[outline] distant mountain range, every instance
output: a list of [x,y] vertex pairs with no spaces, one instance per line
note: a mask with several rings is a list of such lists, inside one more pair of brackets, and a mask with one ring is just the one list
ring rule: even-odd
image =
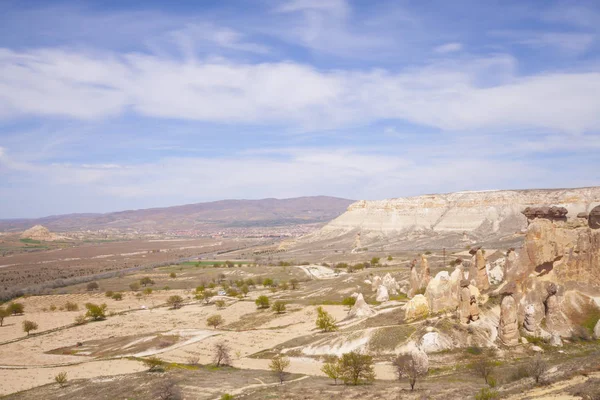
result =
[[198,230],[221,228],[277,227],[321,223],[325,223],[337,217],[344,212],[354,200],[323,196],[284,199],[238,200],[226,200],[169,207],[125,211],[100,214],[70,214],[31,219],[0,220],[0,231],[22,231],[36,225],[42,225],[53,231],[62,232],[80,230],[119,229],[117,230],[132,229],[141,231]]

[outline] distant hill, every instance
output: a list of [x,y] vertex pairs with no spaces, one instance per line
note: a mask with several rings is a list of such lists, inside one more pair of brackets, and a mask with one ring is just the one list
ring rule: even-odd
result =
[[169,207],[122,211],[102,214],[70,214],[31,219],[0,220],[0,231],[22,231],[41,224],[53,231],[62,232],[81,230],[93,230],[113,228],[118,230],[131,229],[142,231],[155,231],[227,228],[275,227],[321,223],[325,223],[337,217],[344,212],[354,200],[323,196],[284,199],[238,200],[226,200]]

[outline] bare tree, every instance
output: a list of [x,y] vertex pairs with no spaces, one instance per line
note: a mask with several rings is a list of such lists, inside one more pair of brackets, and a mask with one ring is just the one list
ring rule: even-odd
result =
[[190,352],[187,358],[187,364],[197,366],[195,365],[199,365],[200,358],[198,355],[191,353]]
[[224,342],[219,343],[215,344],[214,349],[215,353],[214,358],[214,362],[217,367],[219,367],[222,365],[227,365],[231,362],[230,353],[230,349],[228,345]]
[[413,390],[419,377],[426,375],[427,371],[427,366],[421,365],[413,353],[399,354],[394,362],[394,366],[396,367],[398,378],[400,381],[404,378],[408,379],[409,383],[411,387],[411,391]]
[[542,377],[548,369],[548,366],[546,362],[539,353],[529,362],[528,370],[529,374],[535,379],[536,383],[539,383]]
[[486,384],[488,383],[488,380],[492,373],[493,372],[494,364],[489,355],[485,353],[473,363],[472,367],[475,372],[485,380]]
[[160,382],[155,392],[157,399],[162,400],[182,400],[183,398],[180,390],[175,381],[171,379],[167,379],[167,380]]

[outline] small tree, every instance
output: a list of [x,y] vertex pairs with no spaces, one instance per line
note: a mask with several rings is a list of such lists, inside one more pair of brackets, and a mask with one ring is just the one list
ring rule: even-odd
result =
[[264,287],[270,287],[274,285],[274,281],[270,278],[265,278],[262,283]]
[[263,295],[260,295],[255,301],[256,306],[257,304],[257,308],[262,309],[269,308],[269,300],[267,296]]
[[290,363],[289,359],[285,356],[277,355],[271,361],[269,365],[269,369],[277,375],[279,379],[281,384],[283,384],[285,376],[285,370],[289,367]]
[[214,363],[218,368],[222,365],[229,365],[231,361],[230,356],[230,349],[225,342],[222,342],[215,344],[214,349],[215,353],[214,358]]
[[149,285],[154,285],[155,282],[149,277],[144,277],[140,279],[140,284],[145,287]]
[[136,291],[140,289],[140,284],[137,282],[131,282],[133,283],[129,284],[129,288],[133,291]]
[[68,372],[64,371],[56,375],[55,378],[54,377],[56,383],[58,383],[61,388],[65,387],[68,379],[67,378],[67,373]]
[[0,307],[0,327],[4,325],[3,324],[4,319],[10,315],[10,313],[7,309]]
[[326,374],[329,378],[334,379],[334,382],[337,386],[337,380],[341,378],[342,374],[340,363],[338,357],[333,356],[327,358],[321,369],[322,372]]
[[89,291],[93,291],[99,289],[99,284],[96,282],[91,282],[87,284],[87,290]]
[[86,315],[88,317],[95,321],[104,320],[106,317],[105,313],[107,309],[107,305],[105,304],[98,305],[91,303],[87,303],[85,306],[87,310]]
[[327,312],[323,308],[319,306],[317,309],[317,314],[316,326],[324,332],[331,332],[337,330],[336,320]]
[[171,277],[169,278],[173,278],[173,279],[177,277],[176,273],[175,272],[171,272],[169,276]]
[[148,371],[155,371],[160,370],[163,364],[163,361],[159,358],[155,356],[153,356],[148,358],[142,359],[142,362],[148,367]]
[[537,354],[529,363],[528,367],[528,371],[530,375],[535,379],[536,384],[538,384],[548,368],[547,364],[540,354]]
[[285,302],[281,301],[277,301],[273,304],[272,309],[272,310],[278,314],[281,314],[285,312],[286,310],[286,306]]
[[13,315],[17,315],[25,313],[24,312],[24,306],[22,303],[18,303],[12,302],[14,303],[10,303],[7,307],[8,312]]
[[244,296],[245,298],[249,292],[249,288],[248,285],[244,284],[245,285],[241,286],[240,290]]
[[233,400],[236,398],[232,395],[227,393],[225,394],[223,394],[220,398],[220,400]]
[[157,387],[155,393],[155,398],[159,400],[182,400],[183,398],[182,394],[180,390],[175,381],[171,379],[166,380],[161,382]]
[[403,378],[407,378],[411,387],[411,391],[413,390],[419,377],[423,376],[427,374],[427,365],[420,364],[413,353],[405,353],[399,355],[394,362],[399,380],[402,380]]
[[370,383],[374,381],[375,375],[373,368],[373,360],[371,356],[358,353],[359,352],[352,351],[352,352],[343,354],[339,361],[339,364],[341,372],[341,376],[345,383],[348,384],[358,385],[360,383]]
[[114,292],[112,291],[106,291],[105,294],[106,297],[111,298],[114,294]]
[[298,289],[299,283],[298,279],[294,278],[292,278],[291,280],[290,278],[289,284],[292,290]]
[[388,261],[393,261],[393,258],[390,254],[387,258]]
[[30,331],[31,331],[39,329],[37,323],[36,323],[32,321],[26,320],[22,322],[23,331],[27,333],[28,337],[30,333]]
[[143,290],[143,294],[147,296],[151,295],[153,293],[153,289],[151,288],[146,288]]
[[68,311],[78,311],[79,309],[78,305],[76,303],[70,302],[66,302],[64,306],[64,308]]
[[342,304],[343,305],[349,308],[353,307],[354,306],[356,302],[356,298],[354,297],[347,297],[343,299]]
[[220,299],[215,301],[215,304],[218,309],[221,309],[225,308],[226,304],[226,302],[224,300]]
[[224,323],[224,320],[222,316],[218,314],[214,314],[216,315],[209,316],[206,321],[207,325],[212,327],[215,329]]
[[115,293],[112,295],[112,299],[117,301],[121,301],[123,297],[121,293]]
[[486,352],[473,363],[472,367],[475,372],[484,379],[486,384],[488,384],[488,380],[493,372],[494,365],[488,354]]
[[378,265],[380,262],[380,257],[373,257],[370,262],[373,265]]
[[170,296],[167,300],[167,304],[173,309],[180,309],[183,303],[183,299],[181,296],[177,295],[172,295],[174,296]]

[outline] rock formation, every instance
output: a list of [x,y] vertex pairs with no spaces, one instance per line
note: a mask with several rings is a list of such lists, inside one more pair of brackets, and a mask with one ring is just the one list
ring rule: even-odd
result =
[[563,207],[558,207],[554,206],[550,207],[546,206],[539,207],[527,207],[521,212],[529,219],[542,218],[560,220],[565,220],[568,212],[567,208]]
[[[489,279],[487,273],[485,257],[484,256],[483,251],[480,247],[476,252],[474,257],[474,261],[476,273],[475,280],[477,288],[481,291],[489,289],[490,284],[489,283]],[[474,280],[471,276],[469,279]]]
[[411,261],[410,269],[410,290],[407,297],[411,298],[416,295],[416,294],[419,290],[420,286],[420,280],[419,275],[416,268],[416,260]]
[[380,285],[377,290],[376,299],[376,301],[380,302],[384,302],[389,301],[389,294],[387,289],[384,285]]
[[408,301],[406,305],[405,318],[409,320],[425,317],[429,314],[429,308],[427,300],[424,295],[415,295],[412,299]]
[[28,239],[42,241],[53,241],[61,238],[61,237],[51,232],[45,227],[41,225],[36,225],[31,228],[23,232],[20,236],[21,239]]
[[531,303],[525,307],[524,312],[524,321],[523,325],[526,332],[530,335],[534,335],[537,331],[537,324],[535,316],[535,308]]
[[596,339],[600,339],[600,320],[598,320],[594,328],[593,333],[593,337]]
[[600,229],[600,206],[597,206],[591,210],[588,217],[588,224],[591,229]]
[[431,278],[429,263],[427,257],[423,254],[421,254],[421,261],[420,282],[420,289],[425,289],[427,286]]
[[392,295],[397,295],[399,287],[398,284],[392,276],[391,276],[388,272],[384,277],[382,281],[382,285],[386,287],[389,294]]
[[508,281],[512,280],[515,276],[517,272],[519,266],[517,256],[514,248],[510,248],[507,252],[505,259],[504,270],[505,279]]
[[371,308],[366,302],[361,292],[356,298],[356,301],[354,305],[350,310],[348,314],[348,318],[361,318],[373,316],[376,313]]
[[376,275],[376,276],[373,277],[372,282],[372,289],[373,291],[377,291],[379,287],[382,283],[382,281],[381,277]]
[[558,290],[557,286],[552,282],[547,288],[548,296],[544,302],[546,311],[545,316],[545,323],[548,331],[552,334],[559,334],[563,336],[569,336],[571,332],[570,323],[562,311],[557,294]]
[[390,237],[403,239],[399,246],[404,249],[416,249],[414,238],[418,232],[420,247],[428,240],[439,244],[443,238],[445,247],[464,245],[463,237],[466,232],[468,239],[491,240],[510,236],[527,228],[527,218],[521,213],[526,207],[550,205],[559,205],[566,208],[571,215],[590,210],[590,205],[594,206],[600,204],[600,187],[545,190],[523,190],[464,192],[431,195],[375,201],[358,201],[349,206],[346,212],[330,222],[318,231],[307,236],[302,240],[311,242],[347,236],[350,247],[357,232],[361,233],[362,246],[388,241]]
[[504,345],[513,346],[519,344],[519,332],[517,310],[517,305],[513,296],[514,288],[510,285],[505,288],[502,294],[503,296],[500,308],[499,338]]
[[457,299],[453,292],[453,287],[450,276],[447,271],[441,271],[436,275],[434,279],[430,280],[425,291],[425,296],[427,299],[430,310],[433,314],[439,312],[446,310],[454,310],[457,306]]
[[446,336],[441,334],[437,332],[427,332],[421,339],[419,344],[419,348],[426,353],[432,353],[450,349],[454,347],[451,339]]
[[427,354],[415,342],[411,341],[405,345],[400,349],[399,354],[407,354],[411,356],[415,363],[415,372],[419,375],[423,375],[427,373],[429,365],[429,362]]
[[458,312],[459,314],[459,319],[461,323],[466,324],[479,319],[479,310],[477,300],[476,288],[473,287],[468,280],[464,279],[460,283],[461,288],[460,293],[460,300]]

